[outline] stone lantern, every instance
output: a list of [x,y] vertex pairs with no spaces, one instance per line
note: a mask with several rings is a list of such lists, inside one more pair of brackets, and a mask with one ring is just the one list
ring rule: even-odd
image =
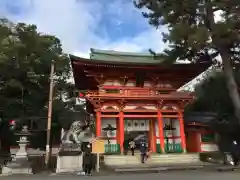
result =
[[28,131],[28,127],[27,126],[23,126],[22,130],[18,133],[15,133],[15,135],[19,137],[19,141],[17,141],[19,146],[19,148],[12,160],[6,167],[3,167],[2,172],[3,175],[18,174],[32,174],[32,169],[28,160],[27,154],[26,147],[29,141],[28,142],[28,137],[32,134]]

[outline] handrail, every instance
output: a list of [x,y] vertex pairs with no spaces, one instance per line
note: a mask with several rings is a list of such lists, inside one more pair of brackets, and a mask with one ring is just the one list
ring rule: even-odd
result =
[[143,89],[141,90],[120,90],[120,92],[118,93],[110,93],[95,91],[89,91],[87,94],[88,97],[123,97],[161,97],[165,98],[173,96],[181,98],[188,98],[192,96],[192,93],[188,92],[171,92],[167,94],[162,94],[158,92],[153,90]]

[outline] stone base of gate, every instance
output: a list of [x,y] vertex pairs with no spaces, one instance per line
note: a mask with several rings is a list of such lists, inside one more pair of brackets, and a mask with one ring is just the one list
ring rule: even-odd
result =
[[[180,164],[200,164],[201,162],[198,154],[194,153],[195,154],[152,154],[146,162],[145,164],[147,164],[157,166],[164,166]],[[140,154],[136,154],[135,156],[127,155],[105,155],[104,158],[104,162],[105,166],[109,167],[118,166],[135,166],[142,165],[140,158]]]

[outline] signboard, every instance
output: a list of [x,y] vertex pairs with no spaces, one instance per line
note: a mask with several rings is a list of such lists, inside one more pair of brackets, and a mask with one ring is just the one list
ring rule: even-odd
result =
[[98,139],[94,139],[93,141],[92,139],[92,153],[98,154],[97,155],[96,170],[98,172],[99,172],[100,166],[100,154],[105,152],[104,144],[105,146],[105,144],[103,140]]
[[123,121],[125,122],[124,130],[127,131],[148,131],[149,129],[149,121],[147,120],[127,120]]
[[103,140],[96,139],[92,141],[92,153],[97,153],[95,154],[104,153],[105,152],[104,145],[105,144]]

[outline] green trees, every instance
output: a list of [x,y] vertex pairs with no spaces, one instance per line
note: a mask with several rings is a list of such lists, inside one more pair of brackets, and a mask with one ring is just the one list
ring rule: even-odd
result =
[[[150,24],[157,28],[163,26],[167,28],[169,32],[167,33],[163,33],[163,40],[169,43],[170,48],[164,51],[164,55],[170,60],[183,59],[188,59],[191,61],[207,61],[216,62],[216,57],[218,56],[222,58],[222,65],[228,93],[233,105],[235,115],[240,123],[240,98],[237,84],[234,78],[234,71],[235,65],[239,62],[240,52],[240,1],[208,0],[185,0],[181,1],[171,0],[135,0],[134,2],[137,8],[144,9],[143,16],[148,19]],[[217,21],[214,17],[216,17],[216,13],[220,14],[221,19]]]
[[62,111],[66,107],[60,99],[62,91],[68,88],[67,80],[70,72],[70,64],[67,55],[63,53],[60,41],[57,37],[37,32],[37,27],[34,25],[27,25],[22,23],[14,24],[3,18],[0,22],[0,115],[4,118],[22,118],[32,116],[38,117],[39,116],[46,117],[48,102],[50,65],[52,60],[55,60],[54,89],[54,111]]
[[[234,110],[232,102],[228,93],[228,90],[226,85],[226,81],[224,80],[224,76],[222,72],[217,72],[214,77],[210,77],[205,80],[200,84],[196,86],[195,92],[196,100],[190,105],[186,107],[186,113],[189,112],[216,112],[219,116],[223,115],[227,115],[227,117],[232,116],[233,113],[234,115]],[[239,80],[239,77],[236,78]]]

